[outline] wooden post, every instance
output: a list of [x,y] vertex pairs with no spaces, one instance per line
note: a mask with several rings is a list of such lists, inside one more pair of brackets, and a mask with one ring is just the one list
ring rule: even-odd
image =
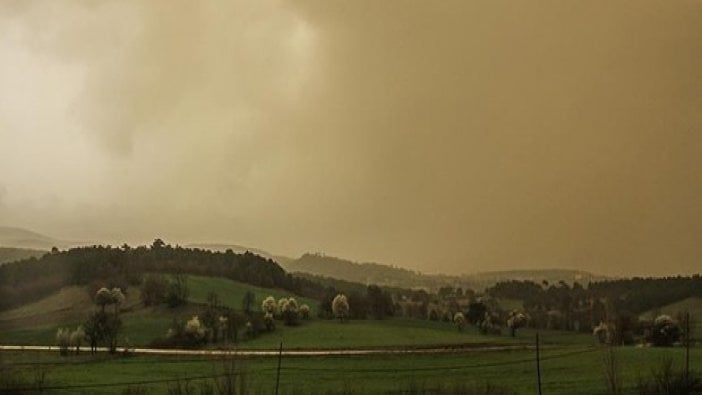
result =
[[282,351],[282,342],[280,342],[279,352],[277,370],[276,384],[275,393],[277,395],[279,394],[280,370],[281,371]]
[[685,326],[686,324],[685,333],[685,346],[686,350],[685,357],[685,378],[688,383],[690,378],[689,374],[690,370],[690,343],[691,339],[690,326],[690,315],[689,310],[686,314]]
[[537,331],[536,336],[536,363],[537,381],[538,395],[542,395],[541,373],[540,372],[540,351],[539,338],[539,334]]

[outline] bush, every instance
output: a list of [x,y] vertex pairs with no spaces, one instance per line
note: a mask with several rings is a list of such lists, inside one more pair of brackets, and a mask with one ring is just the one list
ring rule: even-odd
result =
[[141,287],[141,299],[145,306],[156,305],[163,303],[166,299],[166,294],[169,284],[165,276],[158,274],[149,274],[144,277]]
[[682,333],[680,326],[668,315],[661,315],[655,319],[652,325],[647,332],[646,340],[654,346],[671,346],[680,340]]
[[453,320],[457,327],[459,331],[461,331],[465,328],[466,322],[465,316],[462,312],[458,312],[454,315]]
[[672,361],[668,359],[662,363],[658,369],[652,370],[650,378],[644,379],[639,379],[637,386],[637,392],[641,395],[659,395],[678,394],[682,395],[689,394],[696,394],[702,392],[702,381],[699,376],[692,371],[687,378],[684,371],[675,371],[672,366]]
[[286,325],[296,325],[298,320],[298,312],[299,308],[296,299],[292,298],[286,299],[286,302],[282,305],[281,315],[284,320]]
[[172,308],[177,307],[186,303],[189,292],[187,285],[187,277],[181,274],[178,274],[173,276],[168,286],[168,289],[166,295],[166,299],[168,306]]
[[306,304],[301,304],[299,308],[300,317],[305,320],[308,320],[310,317],[310,307]]

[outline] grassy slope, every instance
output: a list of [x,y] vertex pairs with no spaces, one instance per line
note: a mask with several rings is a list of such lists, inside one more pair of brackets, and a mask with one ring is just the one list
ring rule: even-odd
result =
[[237,309],[241,309],[243,297],[246,292],[251,290],[255,295],[255,299],[254,310],[260,310],[260,306],[263,299],[270,295],[277,298],[294,296],[300,304],[305,303],[310,306],[312,314],[316,315],[318,304],[316,300],[293,295],[288,291],[284,290],[263,288],[230,280],[225,278],[221,278],[194,276],[188,276],[188,285],[190,292],[189,299],[194,302],[201,303],[207,303],[207,295],[211,292],[217,293],[222,303],[230,307]]
[[[533,333],[527,330],[520,331],[516,340],[506,336],[482,336],[473,327],[460,332],[450,323],[400,319],[353,321],[344,324],[314,318],[294,327],[288,327],[279,322],[275,332],[263,334],[256,338],[243,341],[240,347],[253,348],[276,348],[281,340],[287,348],[336,348],[433,345],[477,343],[500,344],[531,341]],[[77,327],[94,307],[84,289],[79,287],[66,287],[59,292],[39,301],[0,314],[0,343],[11,344],[53,344],[57,327]],[[190,305],[177,309],[169,309],[164,306],[144,308],[139,303],[138,289],[128,289],[126,310],[122,314],[124,329],[123,334],[131,345],[145,346],[154,339],[164,335],[174,319],[186,319],[198,313],[200,306]],[[188,280],[191,302],[204,303],[209,292],[216,292],[225,305],[238,308],[245,292],[250,289],[256,296],[255,309],[259,309],[260,300],[271,294],[277,297],[288,296],[286,291],[260,288],[221,278],[191,276]],[[550,336],[544,337],[544,343],[553,342],[560,344],[591,342],[591,336],[566,332],[550,332]],[[318,306],[314,300],[299,297],[300,303],[309,303],[313,310]]]
[[694,337],[698,339],[702,339],[702,298],[696,297],[690,297],[674,303],[654,309],[640,315],[641,319],[652,319],[657,314],[666,314],[675,317],[679,313],[687,311],[690,313],[691,319],[691,331]]

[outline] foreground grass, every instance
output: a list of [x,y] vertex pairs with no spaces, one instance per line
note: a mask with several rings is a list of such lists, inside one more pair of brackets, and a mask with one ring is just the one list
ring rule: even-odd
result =
[[[283,394],[314,393],[345,390],[356,393],[380,393],[413,387],[434,388],[439,385],[491,382],[520,393],[533,394],[536,388],[534,354],[527,350],[502,352],[476,352],[458,355],[426,355],[351,357],[289,358],[282,360],[281,389]],[[11,364],[21,371],[36,372],[38,368],[47,372],[47,386],[78,385],[86,393],[119,393],[127,386],[123,383],[152,382],[139,385],[153,393],[164,393],[174,382],[153,383],[154,380],[186,380],[193,377],[214,376],[221,373],[222,361],[202,358],[140,356],[115,358],[98,357],[93,361],[86,356],[62,358],[55,354],[37,353],[0,355],[6,364]],[[604,392],[602,373],[603,349],[588,347],[565,346],[543,350],[542,375],[544,394],[591,394]],[[624,385],[631,394],[638,379],[645,376],[664,359],[672,358],[678,367],[682,364],[683,349],[660,349],[624,347],[617,350]],[[273,359],[249,359],[236,361],[237,367],[245,369],[247,386],[255,393],[273,393],[277,361]],[[694,349],[692,353],[692,367],[700,367],[702,363],[702,350]],[[74,388],[56,392],[73,393],[80,391]],[[190,380],[194,385],[212,378]]]

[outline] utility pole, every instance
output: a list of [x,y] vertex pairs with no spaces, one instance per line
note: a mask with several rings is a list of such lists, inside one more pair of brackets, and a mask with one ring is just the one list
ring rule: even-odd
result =
[[540,353],[539,338],[539,334],[537,331],[536,336],[536,367],[537,375],[538,395],[542,395],[541,375],[540,370]]
[[281,371],[282,351],[282,340],[280,343],[278,359],[277,372],[276,383],[275,394],[278,395],[279,393],[280,372]]

